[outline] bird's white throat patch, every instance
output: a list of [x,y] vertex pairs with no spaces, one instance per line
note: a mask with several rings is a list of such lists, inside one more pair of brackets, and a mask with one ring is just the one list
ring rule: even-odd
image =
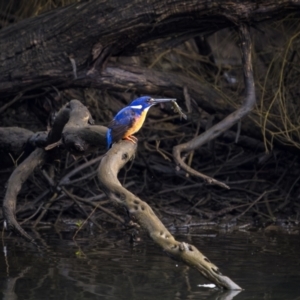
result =
[[131,108],[136,109],[141,109],[142,107],[142,105],[134,105],[136,106],[131,106]]

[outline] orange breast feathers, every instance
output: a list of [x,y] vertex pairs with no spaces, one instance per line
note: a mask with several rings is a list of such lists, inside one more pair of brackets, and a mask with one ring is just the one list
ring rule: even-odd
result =
[[142,113],[138,116],[135,119],[135,121],[132,126],[126,133],[124,136],[124,138],[130,136],[139,131],[142,126],[144,122],[148,111],[150,107],[144,109]]

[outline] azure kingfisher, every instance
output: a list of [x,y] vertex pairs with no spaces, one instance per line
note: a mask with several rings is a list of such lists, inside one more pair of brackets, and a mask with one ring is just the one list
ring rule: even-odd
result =
[[176,99],[155,99],[149,96],[143,96],[132,101],[131,104],[120,110],[110,123],[108,126],[108,130],[106,135],[108,147],[109,149],[113,143],[117,142],[122,139],[128,140],[134,143],[137,143],[137,138],[132,135],[139,131],[143,124],[145,120],[148,111],[150,107],[159,103],[172,101],[176,101]]

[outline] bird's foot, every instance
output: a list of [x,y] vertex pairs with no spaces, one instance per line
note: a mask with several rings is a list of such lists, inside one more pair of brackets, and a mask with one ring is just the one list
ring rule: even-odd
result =
[[138,140],[135,136],[131,135],[132,136],[128,136],[123,139],[128,140],[135,144],[136,144]]

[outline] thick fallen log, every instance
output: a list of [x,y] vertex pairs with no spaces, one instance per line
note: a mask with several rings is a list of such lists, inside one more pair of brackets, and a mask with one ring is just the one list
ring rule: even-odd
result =
[[[185,76],[158,72],[134,66],[125,66],[107,61],[110,56],[131,55],[147,51],[156,51],[160,47],[172,47],[176,42],[175,36],[181,42],[191,37],[213,32],[225,27],[234,27],[240,23],[256,24],[275,18],[281,18],[290,12],[297,14],[300,9],[300,0],[284,1],[265,1],[258,3],[251,1],[197,1],[193,0],[183,1],[173,0],[164,5],[164,1],[158,3],[154,0],[148,1],[128,0],[119,5],[119,1],[96,1],[80,3],[57,9],[36,17],[19,22],[0,31],[1,44],[0,49],[0,94],[5,104],[0,108],[0,114],[11,100],[11,96],[17,94],[16,101],[31,90],[55,85],[59,89],[71,87],[93,87],[105,89],[126,91],[130,90],[146,94],[163,94],[181,99],[185,86],[193,99],[201,107],[210,113],[217,113],[217,119],[220,120],[233,111],[233,107],[224,101],[222,93]],[[245,118],[242,123],[242,132],[258,139],[274,140],[275,145],[290,151],[296,150],[291,140],[298,140],[297,133],[288,133],[282,136],[273,137],[271,133],[286,129],[276,127],[277,121],[271,113],[265,124],[265,136],[263,136],[260,128],[261,116],[251,115],[251,119]],[[162,43],[151,43],[162,37],[169,37]],[[235,99],[234,103],[240,103],[240,99]],[[78,18],[85,21],[78,23]],[[85,146],[78,144],[78,149]],[[142,4],[144,9],[138,10]]]
[[182,41],[196,35],[214,32],[222,28],[233,27],[242,22],[253,24],[285,15],[289,12],[299,12],[300,4],[299,0],[287,0],[281,1],[269,0],[258,3],[253,1],[224,1],[192,0],[150,1],[134,0],[102,1],[98,0],[79,3],[54,10],[36,17],[24,20],[0,30],[0,94],[15,94],[31,87],[35,88],[52,85],[61,86],[69,86],[75,82],[77,78],[92,78],[105,68],[105,63],[110,55],[131,54],[140,50],[146,51],[154,50],[147,42],[161,38],[175,36]]

